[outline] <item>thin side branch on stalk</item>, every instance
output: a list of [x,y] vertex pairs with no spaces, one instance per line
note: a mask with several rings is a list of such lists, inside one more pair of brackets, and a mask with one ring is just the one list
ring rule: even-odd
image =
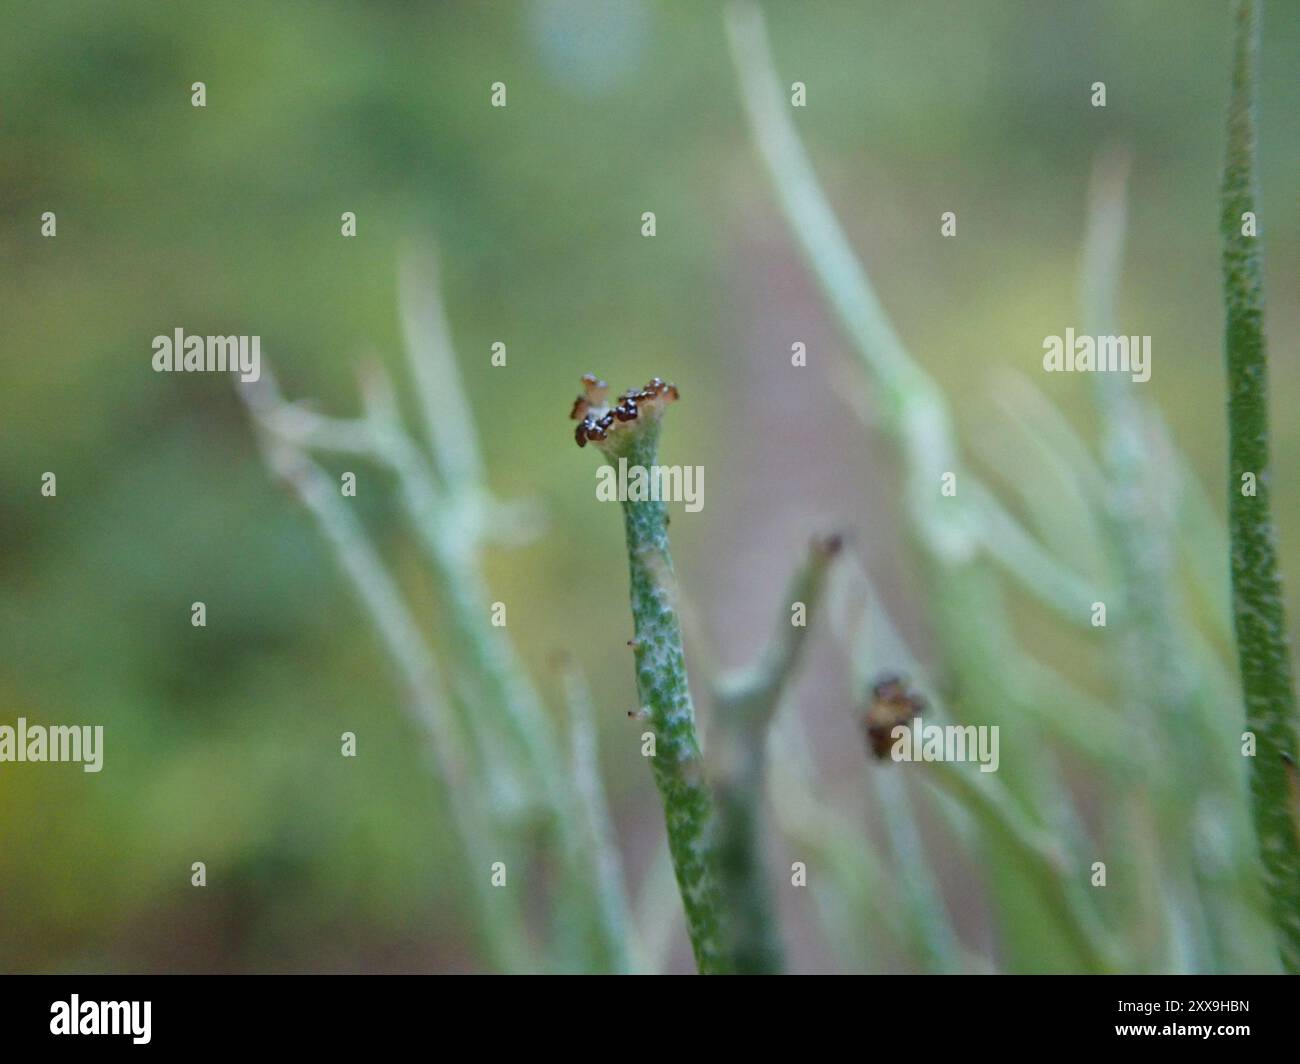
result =
[[[826,572],[842,543],[838,535],[814,540],[807,557],[792,578],[775,631],[764,653],[749,669],[722,679],[715,689],[715,720],[710,735],[710,767],[718,820],[718,868],[728,908],[725,925],[726,947],[739,974],[775,974],[782,969],[782,956],[776,910],[763,866],[761,838],[766,775],[766,747],[769,727],[795,671],[808,634],[807,622],[819,605]],[[802,608],[802,623],[796,623],[791,608]]]

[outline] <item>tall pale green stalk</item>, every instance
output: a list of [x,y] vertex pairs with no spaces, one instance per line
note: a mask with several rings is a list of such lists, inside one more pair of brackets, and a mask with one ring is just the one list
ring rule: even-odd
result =
[[[1000,585],[985,559],[1001,564],[1033,593],[1042,594],[1041,585],[1057,588],[1076,618],[1086,617],[1085,586],[1070,578],[1060,560],[1048,555],[962,464],[948,404],[933,378],[909,355],[828,202],[792,122],[768,46],[763,18],[755,5],[734,0],[728,11],[727,28],[745,109],[757,145],[792,231],[830,306],[834,309],[873,383],[884,429],[897,445],[902,466],[903,500],[910,531],[929,563],[935,629],[950,669],[961,681],[964,718],[1007,725],[1004,761],[1010,791],[1029,809],[1039,791],[1054,784],[1030,752],[1041,739],[1024,707],[1013,697],[1024,654],[1005,611]],[[1011,964],[1029,970],[1060,970],[1094,963],[1101,954],[1078,947],[1090,940],[1089,929],[1078,925],[1080,913],[1061,904],[1061,893],[1042,890],[1045,881],[1018,865],[1011,834],[989,831],[989,868]],[[947,473],[955,474],[960,485],[955,496],[941,495],[940,484]],[[1027,578],[1030,569],[1044,580]]]
[[629,907],[624,877],[604,788],[599,773],[595,719],[590,690],[585,676],[576,663],[566,659],[562,664],[562,678],[570,719],[570,766],[577,794],[577,809],[584,852],[583,866],[589,868],[594,878],[595,926],[593,957],[600,965],[600,970],[621,973],[632,972]]
[[[688,932],[699,972],[714,975],[732,970],[723,942],[721,900],[716,867],[714,805],[696,732],[694,708],[688,683],[677,603],[677,590],[667,531],[667,514],[663,500],[622,500],[629,569],[636,682],[642,712],[650,727],[654,755],[649,758],[661,798],[671,855],[686,914]],[[654,381],[629,408],[635,412],[631,420],[616,420],[604,404],[604,390],[590,377],[582,414],[590,412],[579,427],[579,442],[595,441],[611,466],[626,460],[628,469],[655,467],[662,415],[677,390]],[[604,426],[583,437],[587,422]]]
[[[438,580],[450,632],[452,685],[465,737],[465,765],[460,767],[447,726],[432,730],[445,708],[430,692],[436,659],[392,578],[342,500],[331,501],[312,478],[313,491],[304,495],[302,475],[293,483],[339,553],[341,563],[403,674],[421,697],[416,706],[435,735],[436,768],[476,870],[508,849],[521,857],[534,827],[543,829],[560,874],[548,896],[549,954],[541,965],[529,959],[527,930],[507,890],[482,907],[493,932],[484,936],[498,966],[509,970],[624,971],[629,967],[625,929],[621,925],[618,860],[600,813],[589,731],[576,727],[577,763],[568,765],[546,711],[508,636],[490,621],[491,594],[482,572],[482,547],[520,537],[522,508],[495,500],[486,487],[471,410],[460,386],[430,259],[403,272],[407,352],[426,420],[427,450],[418,443],[403,423],[393,387],[379,369],[363,378],[363,417],[332,418],[281,397],[266,366],[261,389],[239,392],[251,408],[269,460],[314,469],[307,455],[314,451],[359,455],[393,472],[399,497]],[[481,814],[477,827],[464,818]]]
[[[1154,446],[1154,416],[1139,393],[1143,386],[1119,374],[1098,374],[1093,392],[1100,417],[1104,475],[1103,510],[1115,574],[1107,647],[1119,662],[1132,712],[1128,715],[1129,739],[1147,767],[1140,775],[1118,761],[1106,766],[1112,802],[1118,812],[1109,830],[1120,847],[1115,859],[1118,914],[1122,911],[1147,969],[1202,970],[1212,966],[1201,897],[1195,885],[1193,832],[1209,777],[1198,768],[1207,755],[1205,737],[1195,726],[1193,668],[1177,581],[1173,506],[1165,453]],[[1080,275],[1082,327],[1091,336],[1117,333],[1118,297],[1127,224],[1127,177],[1130,161],[1128,150],[1111,148],[1099,155],[1092,177]],[[1167,955],[1165,944],[1181,944],[1181,955]]]
[[[475,929],[489,961],[500,971],[519,973],[537,970],[524,918],[515,893],[486,886],[482,873],[511,850],[505,835],[494,823],[490,804],[473,784],[463,737],[445,696],[440,672],[396,583],[357,520],[325,473],[301,450],[258,424],[258,440],[268,466],[298,497],[316,519],[354,593],[365,610],[405,685],[408,708],[418,728],[428,736],[428,758],[472,880],[467,885],[475,914]],[[280,401],[270,374],[257,390],[238,389],[238,394],[256,415],[264,415]]]
[[[916,786],[895,765],[871,764],[865,774],[869,804],[880,811],[890,859],[895,867],[898,921],[906,946],[921,972],[950,974],[963,970],[964,963],[955,929],[939,883],[922,838],[918,814],[921,797]],[[852,661],[853,690],[865,693],[883,671],[901,670],[914,678],[923,671],[909,651],[864,569],[854,561],[841,582],[842,598],[853,598],[854,619],[840,617],[836,627]]]
[[[1259,40],[1259,6],[1252,0],[1235,0],[1231,87],[1221,220],[1226,323],[1225,347],[1228,381],[1229,462],[1229,522],[1234,622],[1247,725],[1257,744],[1250,766],[1253,809],[1264,873],[1279,934],[1282,963],[1291,973],[1300,973],[1300,843],[1287,774],[1297,766],[1296,705],[1270,495],[1267,361],[1263,327],[1263,298],[1258,237],[1246,234],[1246,214],[1256,217],[1256,95]],[[1253,494],[1245,485],[1253,477]]]

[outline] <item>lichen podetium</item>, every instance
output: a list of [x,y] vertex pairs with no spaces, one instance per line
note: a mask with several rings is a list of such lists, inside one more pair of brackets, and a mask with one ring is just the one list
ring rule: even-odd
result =
[[[663,805],[670,851],[686,914],[688,931],[699,971],[704,975],[729,970],[722,944],[719,888],[715,869],[713,804],[697,736],[676,605],[676,585],[667,532],[667,516],[663,500],[622,501],[630,571],[630,593],[634,627],[633,644],[638,694],[654,733],[654,755],[650,760]],[[580,422],[575,435],[580,446],[593,441],[612,465],[625,458],[629,466],[655,466],[662,415],[667,405],[677,398],[677,388],[656,378],[642,390],[624,393],[613,406],[607,405],[608,386],[589,374],[583,378],[585,392],[574,405],[571,416]]]
[[[1297,710],[1290,666],[1289,641],[1277,558],[1276,531],[1270,513],[1267,360],[1263,329],[1263,304],[1258,238],[1243,231],[1244,216],[1255,211],[1255,96],[1259,28],[1256,4],[1240,0],[1234,6],[1233,68],[1222,201],[1223,265],[1227,315],[1226,350],[1229,391],[1229,517],[1234,618],[1247,727],[1258,742],[1250,767],[1253,809],[1264,873],[1278,927],[1283,966],[1292,973],[1300,972],[1300,845],[1288,776],[1297,758]],[[1252,495],[1242,490],[1243,475],[1252,473],[1257,487]]]

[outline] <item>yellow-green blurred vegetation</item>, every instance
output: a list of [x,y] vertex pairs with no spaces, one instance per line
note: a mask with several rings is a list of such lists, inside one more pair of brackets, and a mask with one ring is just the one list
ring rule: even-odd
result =
[[[355,370],[375,356],[403,380],[397,282],[402,255],[437,245],[447,312],[493,491],[541,503],[548,522],[532,542],[486,555],[493,597],[509,603],[509,633],[563,733],[555,653],[570,653],[591,677],[606,787],[632,887],[640,892],[664,833],[657,795],[638,746],[620,515],[594,500],[593,456],[574,447],[567,415],[581,372],[594,369],[619,389],[660,374],[682,387],[665,434],[663,460],[706,466],[704,511],[673,510],[674,559],[686,594],[724,665],[746,662],[776,617],[786,576],[813,532],[842,529],[911,647],[937,678],[945,675],[891,443],[857,416],[873,393],[793,242],[745,121],[719,6],[685,2],[507,2],[49,3],[0,7],[0,323],[0,719],[105,725],[105,769],[0,763],[0,971],[480,970],[457,853],[389,662],[310,517],[269,475],[229,378],[151,372],[150,339],[168,332],[255,334],[285,393],[342,416],[359,413]],[[1078,270],[1093,160],[1110,144],[1131,152],[1127,247],[1118,305],[1120,331],[1153,336],[1153,380],[1142,387],[1222,520],[1226,429],[1217,204],[1227,90],[1228,18],[1220,2],[890,2],[766,4],[771,45],[783,79],[807,82],[808,106],[793,117],[829,198],[911,353],[948,395],[965,452],[988,483],[1036,492],[1037,464],[1014,465],[1000,397],[1009,371],[1030,379],[1090,442],[1099,427],[1088,377],[1041,374],[1042,337],[1079,325]],[[1300,6],[1275,3],[1264,14],[1260,168],[1274,404],[1274,497],[1291,618],[1300,617],[1298,351]],[[857,683],[828,620],[785,712],[803,719],[822,787],[882,853],[883,810],[866,798]],[[331,456],[326,468],[360,474],[355,508],[438,649],[440,595],[382,470]],[[1021,590],[1009,591],[1008,610],[1045,660],[1122,715],[1131,692],[1087,629],[1058,626]],[[1024,968],[1023,953],[1001,954],[976,852],[962,856],[942,815],[921,824],[964,948]],[[917,967],[861,910],[862,942],[826,946],[817,903],[781,901],[792,970]],[[1087,823],[1099,783],[1064,753],[1064,773]],[[801,855],[772,837],[773,876]],[[514,879],[535,918],[545,885]],[[679,927],[666,966],[691,968]],[[339,757],[339,734],[357,733],[359,757]],[[957,212],[958,237],[940,238],[939,214]],[[489,107],[491,82],[507,83],[508,107]],[[1107,83],[1107,108],[1089,106],[1089,85]],[[58,237],[41,238],[41,212],[57,213]],[[792,342],[808,344],[808,367],[790,367]],[[357,213],[358,236],[340,237],[341,212]],[[644,210],[657,212],[657,237],[639,235]],[[40,496],[43,472],[58,474],[57,498]],[[189,885],[196,860],[207,862],[208,887]],[[208,627],[190,626],[190,603],[202,600]],[[207,107],[190,106],[192,82],[207,84]],[[496,340],[508,344],[507,368],[488,361]],[[692,670],[705,655],[686,633]]]

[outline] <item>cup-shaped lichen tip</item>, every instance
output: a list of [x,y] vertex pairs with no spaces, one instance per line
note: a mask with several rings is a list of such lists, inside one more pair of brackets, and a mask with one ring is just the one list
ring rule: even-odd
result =
[[574,402],[570,417],[579,422],[575,431],[576,442],[582,448],[590,440],[608,452],[622,451],[633,437],[646,427],[656,425],[667,405],[679,398],[677,386],[655,376],[643,388],[626,391],[610,404],[608,397],[609,385],[589,372],[582,377],[583,391]]

